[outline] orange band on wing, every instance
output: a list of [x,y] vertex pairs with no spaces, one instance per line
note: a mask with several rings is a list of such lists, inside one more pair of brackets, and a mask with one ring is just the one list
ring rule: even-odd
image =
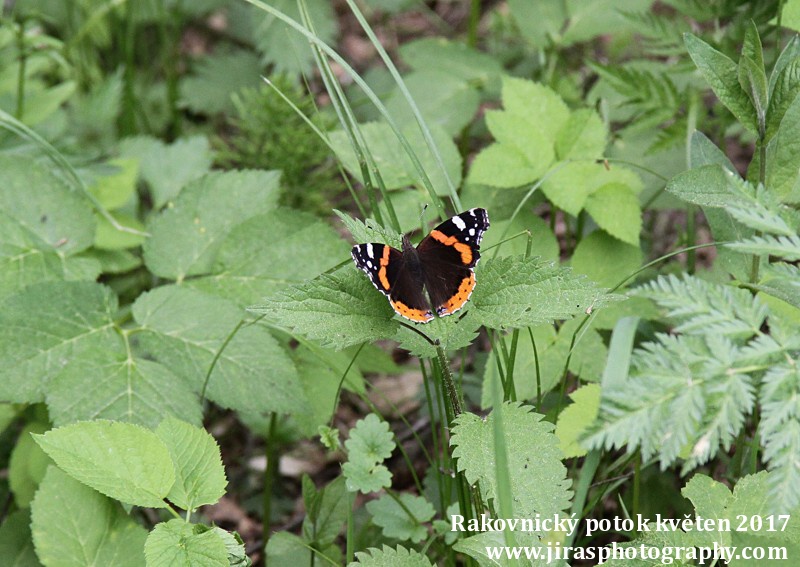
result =
[[470,273],[469,277],[465,277],[461,282],[457,291],[456,294],[436,311],[441,315],[449,315],[462,308],[470,297],[476,283],[476,281],[474,273]]
[[424,311],[420,309],[411,308],[400,301],[396,301],[390,300],[391,305],[396,312],[407,319],[417,322],[429,322],[433,317],[430,311]]
[[453,236],[449,237],[437,230],[432,230],[430,235],[433,239],[445,245],[454,247],[460,254],[462,263],[467,266],[472,263],[473,256],[471,247],[469,245],[459,242],[457,238]]
[[389,263],[389,257],[391,249],[389,246],[384,246],[382,257],[380,259],[380,268],[378,272],[378,277],[381,284],[386,291],[389,291],[391,286],[387,278],[387,267]]

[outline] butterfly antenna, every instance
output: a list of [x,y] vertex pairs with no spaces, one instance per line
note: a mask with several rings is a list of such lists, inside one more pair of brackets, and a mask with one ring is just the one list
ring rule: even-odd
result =
[[424,203],[421,208],[421,212],[419,218],[419,222],[421,229],[422,233],[425,234],[426,232],[426,228],[424,222],[424,215],[428,207],[428,203]]

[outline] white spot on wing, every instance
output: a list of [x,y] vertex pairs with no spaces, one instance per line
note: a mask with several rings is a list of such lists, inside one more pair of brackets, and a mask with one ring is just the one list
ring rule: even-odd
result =
[[465,230],[466,226],[465,222],[458,216],[456,216],[452,218],[453,223],[457,226],[458,229],[462,231]]
[[470,236],[474,236],[475,234],[475,230],[474,228],[470,228],[469,232]]
[[373,247],[371,243],[368,243],[366,246],[367,253],[368,257],[373,258],[374,258],[374,254]]

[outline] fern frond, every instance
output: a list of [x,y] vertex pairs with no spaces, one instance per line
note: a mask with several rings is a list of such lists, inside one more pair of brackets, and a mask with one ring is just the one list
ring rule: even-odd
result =
[[663,72],[659,73],[642,69],[637,69],[630,64],[619,67],[606,66],[596,63],[588,62],[589,66],[616,91],[627,99],[626,104],[632,105],[641,112],[650,111],[660,111],[671,116],[680,108],[682,98],[680,92],[674,82]]
[[768,255],[777,257],[787,261],[796,261],[800,260],[800,236],[795,234],[791,236],[774,236],[770,235],[754,236],[743,241],[733,243],[725,245],[729,248],[743,253],[755,255]]
[[769,210],[762,204],[756,201],[749,206],[736,205],[736,204],[724,207],[736,220],[748,227],[765,233],[786,236],[792,236],[796,234],[796,231],[792,230],[779,214]]
[[647,44],[648,52],[654,55],[673,55],[685,52],[682,37],[684,32],[690,31],[690,27],[686,21],[668,14],[650,11],[640,12],[617,10],[623,17],[636,26],[637,33],[643,37]]
[[747,339],[757,333],[767,314],[767,308],[757,297],[753,297],[748,291],[708,282],[690,276],[680,279],[673,275],[661,277],[639,288],[635,293],[653,299],[658,305],[667,310],[667,316],[678,321],[676,332],[699,335],[717,334],[733,338]]

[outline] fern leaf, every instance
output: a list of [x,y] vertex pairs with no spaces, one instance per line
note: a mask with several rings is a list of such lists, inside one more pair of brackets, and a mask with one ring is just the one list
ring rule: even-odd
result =
[[768,255],[777,257],[787,261],[796,261],[800,260],[800,236],[796,234],[789,236],[774,236],[770,235],[754,236],[743,241],[732,243],[725,246],[742,253],[757,255]]

